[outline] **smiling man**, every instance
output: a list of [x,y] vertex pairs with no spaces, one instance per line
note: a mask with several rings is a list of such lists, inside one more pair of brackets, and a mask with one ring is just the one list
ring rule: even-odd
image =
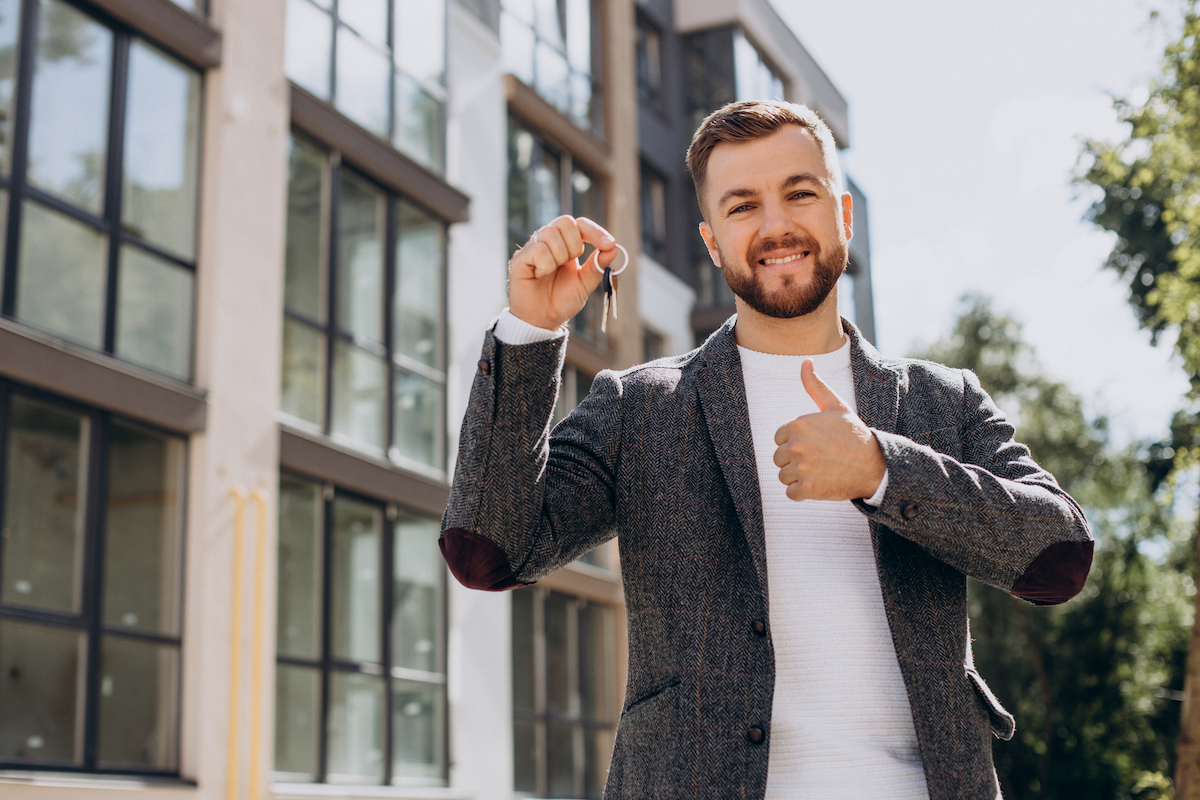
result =
[[[991,760],[991,737],[1011,738],[1014,722],[973,667],[966,610],[967,575],[1037,604],[1061,603],[1081,590],[1091,562],[1092,538],[1078,506],[1012,437],[1013,429],[970,373],[926,362],[882,357],[837,310],[837,281],[846,266],[853,208],[843,187],[832,134],[811,109],[780,102],[742,102],[714,111],[696,132],[686,158],[705,219],[699,233],[737,298],[737,314],[695,351],[597,377],[590,395],[553,432],[549,431],[566,345],[565,323],[579,311],[616,253],[613,237],[589,219],[562,217],[538,231],[510,262],[510,306],[487,335],[468,409],[441,546],[452,573],[468,587],[497,591],[527,585],[617,535],[630,630],[628,682],[605,794],[609,798],[995,798],[1000,794]],[[598,248],[586,265],[577,263],[586,242]]]

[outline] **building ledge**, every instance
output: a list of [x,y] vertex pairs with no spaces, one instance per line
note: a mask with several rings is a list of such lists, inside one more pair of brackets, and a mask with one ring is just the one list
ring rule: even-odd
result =
[[566,116],[544,99],[533,89],[511,73],[504,76],[507,101],[512,112],[568,151],[574,159],[589,169],[606,177],[612,176],[613,171],[612,158],[608,145],[580,128]]
[[195,793],[198,789],[196,781],[179,778],[138,776],[124,776],[89,773],[14,770],[0,770],[0,794],[7,798],[48,796],[61,797],[65,795],[77,793],[80,798],[92,798],[103,792],[125,792],[136,791],[139,800],[153,800],[160,797],[166,800],[178,800],[183,792]]
[[395,798],[399,800],[472,800],[474,794],[443,787],[415,787],[303,783],[273,783],[271,787],[271,794],[274,800],[307,800],[311,798],[321,798],[331,800],[346,798]]
[[222,57],[222,38],[221,33],[195,14],[187,11],[169,0],[88,0],[89,4],[98,8],[200,69],[216,68],[220,65]]
[[206,425],[207,394],[203,391],[126,363],[111,356],[71,344],[28,328],[12,320],[0,318],[0,375],[21,383],[177,432],[192,433],[203,431]]

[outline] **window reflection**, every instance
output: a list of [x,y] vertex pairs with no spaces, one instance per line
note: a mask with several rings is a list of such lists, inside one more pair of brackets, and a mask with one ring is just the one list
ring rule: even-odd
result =
[[501,29],[505,69],[536,90],[544,98],[585,130],[598,131],[602,128],[593,99],[597,92],[597,73],[594,62],[594,11],[591,0],[504,0]]

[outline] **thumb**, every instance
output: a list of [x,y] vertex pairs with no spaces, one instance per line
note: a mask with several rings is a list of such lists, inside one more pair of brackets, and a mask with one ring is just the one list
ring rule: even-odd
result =
[[847,410],[848,408],[841,398],[818,377],[811,359],[806,359],[802,364],[801,375],[803,384],[810,397],[814,400],[821,412],[836,409]]

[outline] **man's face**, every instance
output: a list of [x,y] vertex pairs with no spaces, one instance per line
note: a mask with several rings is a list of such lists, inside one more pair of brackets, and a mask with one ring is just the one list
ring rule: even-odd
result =
[[794,318],[812,313],[828,299],[847,263],[847,242],[851,235],[851,203],[849,195],[836,196],[833,177],[813,136],[797,125],[787,125],[768,137],[744,143],[717,145],[711,153],[702,203],[707,212],[707,222],[701,224],[701,232],[714,263],[721,268],[732,291],[751,309],[774,318]]

